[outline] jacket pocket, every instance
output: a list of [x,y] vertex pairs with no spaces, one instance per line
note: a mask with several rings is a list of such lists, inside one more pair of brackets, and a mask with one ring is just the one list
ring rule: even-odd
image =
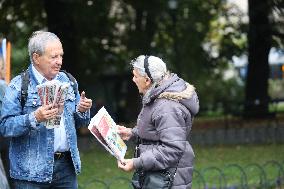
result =
[[41,102],[39,96],[35,93],[33,94],[29,94],[27,98],[26,102],[24,106],[24,113],[28,113],[33,111],[37,109],[41,104]]

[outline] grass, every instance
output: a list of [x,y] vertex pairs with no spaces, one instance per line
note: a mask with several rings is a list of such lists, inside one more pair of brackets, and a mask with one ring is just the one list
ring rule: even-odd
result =
[[[244,169],[249,165],[255,163],[261,166],[267,173],[269,179],[275,179],[278,173],[278,169],[273,165],[262,166],[267,162],[272,160],[280,163],[284,169],[284,144],[272,144],[268,145],[245,145],[223,146],[213,146],[209,147],[199,146],[193,146],[196,155],[195,168],[200,172],[204,173],[204,177],[213,177],[214,173],[206,174],[206,168],[211,167],[217,168],[223,171],[228,177],[232,177],[234,179],[228,179],[229,182],[240,182],[238,180],[241,174],[237,167],[226,167],[230,164],[236,164],[242,168],[247,172],[249,183],[259,183],[259,176],[248,169]],[[89,151],[81,151],[82,171],[78,178],[80,186],[90,189],[94,188],[98,189],[102,188],[102,189],[106,188],[103,183],[97,183],[96,181],[102,181],[111,186],[110,188],[123,189],[130,188],[127,179],[131,178],[132,173],[126,173],[117,168],[117,163],[114,157],[110,155],[101,147],[95,144]],[[132,149],[129,149],[126,155],[127,159],[132,156]],[[198,178],[196,178],[193,184],[197,186],[198,184]]]
[[[196,155],[195,168],[204,174],[205,178],[209,180],[213,180],[216,181],[210,184],[213,185],[219,185],[216,178],[219,178],[219,174],[218,174],[211,169],[211,172],[205,173],[206,168],[211,167],[218,168],[223,171],[226,177],[228,183],[239,185],[242,181],[242,175],[241,171],[245,172],[247,176],[247,180],[249,184],[253,184],[255,185],[261,182],[261,174],[260,170],[256,167],[251,165],[255,164],[259,165],[266,172],[266,176],[268,180],[275,180],[278,176],[279,169],[277,166],[270,164],[265,164],[269,161],[276,161],[281,164],[282,168],[284,168],[284,144],[273,144],[269,145],[244,145],[226,146],[204,147],[200,147],[196,146],[195,151]],[[240,168],[236,166],[240,166],[241,170]]]
[[[130,179],[132,174],[124,172],[117,168],[117,160],[101,147],[95,144],[95,146],[89,150],[80,153],[82,164],[82,173],[78,176],[79,185],[89,189],[94,188],[98,189],[102,188],[103,189],[105,188],[103,183],[97,183],[96,180],[102,181],[108,183],[112,182],[116,180],[115,178],[124,177]],[[112,184],[117,189],[121,188],[122,189],[129,183],[120,179],[118,181]],[[133,150],[129,149],[126,155],[126,157],[130,158]]]

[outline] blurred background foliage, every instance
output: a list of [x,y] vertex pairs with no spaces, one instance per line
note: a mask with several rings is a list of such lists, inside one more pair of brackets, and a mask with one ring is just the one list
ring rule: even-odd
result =
[[[129,62],[140,54],[149,54],[161,57],[167,64],[170,70],[176,73],[195,86],[199,94],[201,110],[200,115],[208,115],[213,112],[223,114],[233,114],[243,110],[241,105],[250,94],[245,92],[245,80],[240,79],[236,73],[232,61],[233,56],[248,55],[248,35],[249,27],[248,16],[239,7],[224,0],[201,1],[197,0],[159,0],[145,1],[123,0],[6,0],[0,0],[0,37],[5,37],[12,42],[12,72],[14,76],[27,67],[29,63],[27,48],[28,38],[34,30],[46,30],[56,33],[62,41],[64,50],[64,63],[63,67],[75,76],[79,82],[81,90],[86,90],[88,95],[97,103],[95,109],[102,105],[106,105],[117,121],[129,122],[134,120],[139,110],[139,97],[136,87],[132,82],[131,70]],[[269,2],[271,3],[262,8],[268,9],[270,25],[262,26],[272,29],[270,35],[272,42],[270,46],[283,47],[283,26],[283,0],[266,1],[248,0],[258,4]],[[252,82],[258,82],[259,75],[254,77]],[[254,96],[252,100],[260,97]]]

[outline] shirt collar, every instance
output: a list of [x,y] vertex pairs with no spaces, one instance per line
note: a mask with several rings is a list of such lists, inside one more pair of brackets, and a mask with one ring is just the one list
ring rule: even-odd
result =
[[[32,63],[32,71],[34,75],[36,80],[37,80],[39,84],[43,83],[48,80],[39,72],[38,71],[34,66]],[[59,74],[58,73],[54,79],[57,79]]]

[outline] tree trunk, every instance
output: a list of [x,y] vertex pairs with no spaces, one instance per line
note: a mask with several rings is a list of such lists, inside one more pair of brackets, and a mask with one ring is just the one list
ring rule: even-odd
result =
[[52,0],[52,1],[48,0],[44,0],[44,4],[47,15],[47,19],[48,31],[55,33],[60,39],[62,43],[64,51],[63,63],[62,68],[71,73],[77,79],[79,74],[77,66],[78,65],[77,56],[77,52],[78,52],[76,44],[76,33],[74,23],[74,18],[73,9],[75,1]]
[[268,105],[269,103],[268,88],[269,68],[268,57],[271,46],[271,31],[269,21],[269,15],[270,9],[268,3],[269,0],[248,0],[249,6],[249,21],[248,44],[248,54],[249,52],[248,61],[248,69],[246,81],[246,98],[244,115],[249,118],[252,117],[263,117],[269,116]]

